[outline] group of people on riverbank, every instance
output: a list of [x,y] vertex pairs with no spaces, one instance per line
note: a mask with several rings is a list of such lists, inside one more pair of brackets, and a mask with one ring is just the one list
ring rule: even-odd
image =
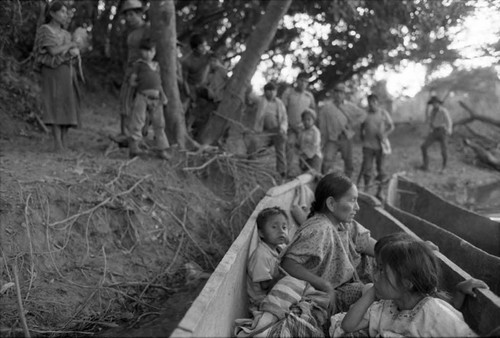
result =
[[[489,288],[484,282],[476,279],[469,279],[458,284],[453,294],[444,293],[440,288],[440,266],[434,251],[438,249],[433,243],[422,241],[408,234],[400,232],[384,236],[377,241],[371,237],[370,231],[353,219],[359,210],[357,186],[343,173],[334,172],[323,176],[316,187],[308,218],[298,228],[293,238],[289,238],[289,220],[285,211],[278,207],[272,207],[262,210],[257,218],[256,225],[260,239],[257,247],[249,256],[247,268],[247,287],[253,320],[248,326],[236,325],[236,335],[243,337],[265,332],[270,336],[280,327],[281,332],[291,332],[293,336],[308,336],[355,337],[362,336],[377,337],[381,336],[440,337],[467,337],[476,335],[466,323],[460,310],[466,296],[475,297],[475,288]],[[364,275],[362,269],[371,270],[371,280]],[[287,320],[282,313],[295,313]],[[372,264],[360,264],[365,259],[371,260]]]
[[[310,76],[304,72],[298,75],[295,85],[286,89],[281,97],[277,97],[277,85],[270,81],[264,87],[264,94],[252,103],[257,107],[251,128],[253,132],[245,134],[248,156],[255,156],[261,146],[274,145],[276,156],[276,171],[283,179],[293,177],[309,169],[324,174],[333,171],[339,151],[344,163],[344,172],[349,178],[354,175],[353,156],[353,138],[357,131],[361,136],[363,159],[357,181],[358,185],[363,181],[365,189],[373,185],[373,179],[382,184],[387,178],[384,168],[385,157],[390,151],[389,135],[394,129],[394,124],[389,113],[380,106],[378,97],[374,94],[368,95],[368,110],[364,110],[346,100],[347,87],[341,83],[334,86],[324,102],[318,106],[314,96],[307,88]],[[150,26],[144,19],[145,8],[139,0],[126,0],[120,10],[128,26],[127,45],[127,54],[120,97],[120,134],[112,139],[128,146],[130,157],[142,155],[141,143],[151,124],[154,132],[155,145],[154,150],[158,157],[168,160],[171,156],[167,150],[170,146],[165,131],[164,108],[168,100],[163,90],[159,64],[155,61],[156,47],[151,38]],[[47,10],[46,23],[38,29],[35,45],[35,63],[42,76],[43,121],[52,128],[55,151],[65,150],[68,130],[80,124],[80,93],[77,79],[81,44],[65,29],[72,18],[63,2],[57,0],[50,3]],[[193,135],[205,124],[211,111],[216,110],[227,81],[227,70],[221,63],[218,53],[209,53],[206,39],[202,35],[193,34],[190,39],[190,52],[178,61],[177,82],[182,95],[187,129]],[[421,147],[423,161],[422,170],[428,170],[429,164],[427,149],[433,142],[440,142],[444,169],[447,163],[447,136],[452,132],[452,123],[448,112],[442,106],[442,102],[435,95],[429,102],[428,120],[431,126],[431,131]],[[377,173],[373,174],[374,162]]]
[[353,157],[353,139],[358,127],[363,149],[363,161],[358,178],[358,183],[364,178],[364,187],[371,187],[373,174],[373,163],[376,163],[377,176],[374,178],[381,183],[387,178],[383,162],[390,148],[388,136],[394,129],[394,124],[389,113],[380,106],[378,97],[374,94],[368,95],[368,107],[367,112],[346,100],[346,86],[340,83],[333,87],[328,98],[318,109],[314,96],[307,89],[309,76],[303,72],[298,75],[295,86],[286,89],[280,99],[276,96],[277,87],[271,82],[264,85],[264,95],[260,98],[256,115],[254,129],[258,133],[251,136],[249,152],[254,151],[257,141],[274,144],[276,155],[276,169],[282,177],[294,177],[302,171],[313,170],[318,173],[325,174],[334,170],[338,153],[340,152],[344,165],[344,174],[351,178],[354,172]]

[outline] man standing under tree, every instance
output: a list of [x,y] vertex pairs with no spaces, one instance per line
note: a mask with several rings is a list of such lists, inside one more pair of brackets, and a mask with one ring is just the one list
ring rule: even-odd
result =
[[[452,121],[449,113],[442,105],[443,102],[436,96],[432,96],[430,100],[428,101],[426,109],[426,120],[429,124],[431,129],[424,142],[421,146],[421,150],[423,159],[423,164],[421,169],[425,171],[429,170],[429,162],[427,150],[434,142],[439,142],[441,148],[442,162],[442,167],[440,171],[441,173],[445,170],[447,163],[447,143],[448,135],[451,135],[452,131]],[[431,105],[430,116],[428,106]]]
[[301,115],[308,107],[316,112],[316,105],[314,97],[307,89],[309,76],[306,72],[302,72],[297,76],[296,85],[292,88],[287,88],[282,95],[282,99],[287,111],[289,125],[286,148],[286,153],[288,172],[288,176],[291,177],[299,174],[300,172],[299,166],[298,143],[298,137],[303,128]]
[[285,151],[288,123],[288,118],[286,113],[286,109],[282,101],[276,97],[277,91],[276,86],[270,82],[264,86],[264,95],[257,99],[257,109],[253,129],[255,134],[249,136],[247,150],[250,158],[254,157],[260,146],[265,146],[274,145],[276,156],[276,168],[282,179],[286,177],[286,164]]
[[128,121],[134,100],[135,94],[134,90],[130,85],[130,77],[132,73],[134,63],[141,57],[140,47],[141,41],[150,37],[150,25],[145,22],[143,18],[145,9],[140,0],[126,0],[122,6],[121,13],[125,18],[128,33],[126,42],[127,50],[127,56],[125,72],[120,94],[120,135],[112,139],[121,144],[127,144],[129,133],[127,129]]
[[187,96],[183,103],[186,115],[186,123],[188,131],[192,133],[191,129],[196,120],[200,118],[195,112],[198,103],[198,99],[203,92],[206,91],[206,83],[210,67],[210,60],[209,49],[205,36],[198,34],[193,34],[190,38],[190,44],[191,52],[188,54],[181,60],[184,84],[184,90]]
[[333,171],[337,152],[340,152],[344,163],[344,172],[346,176],[351,177],[354,171],[352,150],[353,144],[352,139],[355,135],[354,126],[357,122],[364,120],[366,113],[355,105],[345,100],[345,96],[346,88],[344,84],[337,84],[333,89],[332,96],[320,110],[318,118],[319,126],[322,138],[323,163],[322,168],[322,173],[326,174]]

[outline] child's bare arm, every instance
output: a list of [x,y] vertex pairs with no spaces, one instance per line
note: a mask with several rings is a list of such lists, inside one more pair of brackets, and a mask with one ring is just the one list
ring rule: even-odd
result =
[[267,293],[268,291],[272,289],[272,288],[276,283],[279,280],[276,278],[268,280],[267,281],[263,281],[259,283],[262,290],[263,290]]
[[456,290],[453,296],[452,304],[456,309],[460,309],[462,306],[466,296],[468,295],[475,298],[476,296],[475,289],[480,288],[489,289],[488,285],[481,280],[473,278],[466,280],[461,282],[456,285]]
[[375,290],[373,286],[367,290],[359,300],[351,306],[349,310],[346,314],[342,322],[341,326],[344,331],[348,332],[352,332],[360,330],[367,327],[369,323],[364,318],[367,311],[370,306],[375,300]]
[[132,73],[129,79],[129,84],[132,88],[133,87],[137,86],[137,73],[133,72],[135,73]]
[[160,92],[162,103],[163,105],[167,105],[168,103],[168,99],[163,89],[163,87],[160,88]]

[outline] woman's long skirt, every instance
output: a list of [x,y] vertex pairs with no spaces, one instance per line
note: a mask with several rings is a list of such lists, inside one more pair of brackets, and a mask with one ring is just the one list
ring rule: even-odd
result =
[[47,67],[42,67],[41,73],[42,75],[42,86],[43,112],[43,121],[48,125],[59,125],[69,127],[78,127],[80,124],[80,98],[75,69],[68,64],[64,64],[54,69]]

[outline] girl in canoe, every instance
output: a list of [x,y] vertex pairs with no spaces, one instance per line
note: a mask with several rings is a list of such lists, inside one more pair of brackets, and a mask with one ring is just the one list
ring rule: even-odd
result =
[[465,322],[462,314],[443,298],[448,298],[438,291],[440,272],[439,262],[434,254],[425,243],[405,233],[401,232],[386,236],[380,239],[375,246],[375,254],[377,265],[374,272],[374,286],[370,287],[364,294],[349,310],[343,319],[339,329],[336,318],[343,315],[338,313],[332,320],[332,331],[334,337],[343,336],[347,333],[363,330],[371,337],[380,336],[445,337],[466,337],[476,335]]
[[311,206],[311,213],[308,219],[301,225],[284,254],[282,261],[282,266],[287,273],[296,278],[309,282],[315,289],[329,293],[333,302],[330,306],[331,312],[347,311],[351,305],[361,297],[364,286],[357,273],[357,269],[360,265],[362,253],[373,257],[375,240],[370,236],[370,232],[360,224],[353,219],[359,208],[357,201],[358,190],[351,180],[343,174],[331,173],[323,177],[319,182],[315,191],[315,200]]

